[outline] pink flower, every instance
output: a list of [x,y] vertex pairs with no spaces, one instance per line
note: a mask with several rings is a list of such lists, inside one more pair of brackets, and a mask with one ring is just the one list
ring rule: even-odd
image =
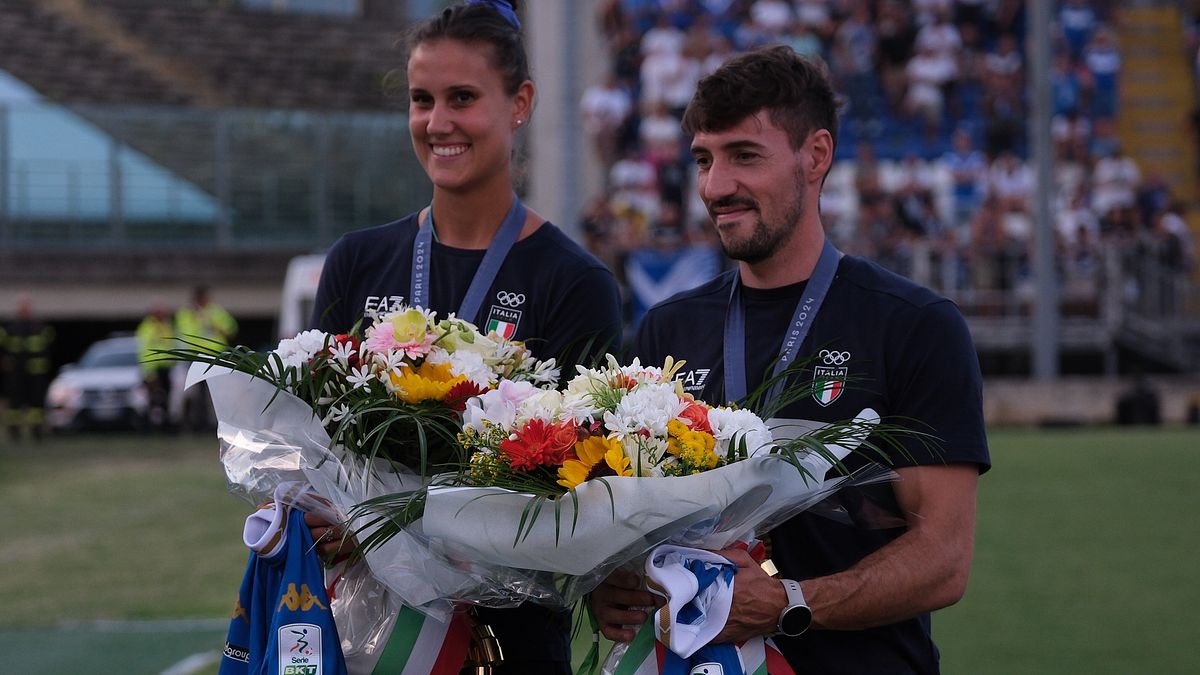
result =
[[411,309],[405,311],[393,313],[369,329],[365,344],[367,350],[377,353],[402,352],[410,359],[420,358],[428,354],[432,346],[432,338],[427,329],[427,319],[420,310]]

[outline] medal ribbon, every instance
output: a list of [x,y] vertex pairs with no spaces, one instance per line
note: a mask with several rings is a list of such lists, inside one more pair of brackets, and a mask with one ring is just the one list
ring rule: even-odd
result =
[[[501,266],[523,228],[527,210],[514,193],[512,205],[503,222],[489,246],[461,302],[457,315],[460,319],[478,323],[477,315],[485,296],[495,279]],[[433,238],[432,205],[417,232],[413,251],[410,290],[410,305],[428,309],[432,242]]]
[[[790,329],[784,336],[779,357],[775,365],[773,376],[778,376],[795,360],[796,354],[808,333],[820,307],[835,277],[839,261],[839,251],[826,237],[818,262],[805,288],[804,295],[797,305],[792,317]],[[728,402],[740,401],[747,396],[745,312],[741,292],[740,275],[735,267],[726,314],[724,329],[724,373],[725,396]],[[766,401],[777,395],[783,383],[779,381],[772,386],[767,395]]]

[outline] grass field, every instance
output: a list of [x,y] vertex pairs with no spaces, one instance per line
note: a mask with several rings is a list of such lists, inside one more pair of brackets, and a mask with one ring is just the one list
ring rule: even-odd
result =
[[[991,435],[994,468],[981,482],[976,559],[967,599],[933,617],[946,674],[1076,673],[1200,673],[1200,623],[1192,613],[1200,604],[1200,583],[1195,576],[1200,549],[1200,429],[1130,430],[1102,428],[1067,430],[995,430]],[[92,435],[53,440],[42,446],[0,446],[0,513],[5,516],[0,546],[0,654],[4,654],[2,672],[30,674],[91,673],[212,673],[226,617],[247,558],[237,536],[248,506],[226,493],[211,439]]]

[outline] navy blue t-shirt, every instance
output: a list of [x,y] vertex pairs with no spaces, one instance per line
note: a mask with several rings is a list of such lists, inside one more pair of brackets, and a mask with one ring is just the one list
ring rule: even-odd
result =
[[[490,328],[524,343],[540,358],[558,358],[565,379],[574,376],[573,364],[606,351],[617,352],[621,331],[621,313],[619,292],[612,272],[548,221],[526,238],[514,243],[475,317],[464,317],[486,332]],[[418,223],[416,213],[393,223],[349,233],[338,239],[328,254],[318,288],[311,325],[333,333],[347,332],[361,319],[365,328],[374,314],[386,312],[407,301],[411,279],[412,255]],[[480,608],[480,617],[496,631],[510,671],[526,673],[563,671],[542,662],[569,663],[571,655],[569,641],[570,615],[527,603],[517,608],[500,610]],[[443,317],[457,311],[485,252],[453,248],[434,241],[431,253],[429,307]]]
[[[620,296],[612,271],[548,221],[531,235],[514,243],[475,317],[459,317],[474,322],[485,333],[492,327],[511,339],[522,340],[540,358],[558,358],[569,351],[575,358],[583,341],[595,337],[598,344],[591,351],[618,351],[621,331]],[[393,223],[346,234],[332,246],[323,268],[310,325],[329,332],[346,332],[361,320],[368,326],[372,315],[387,312],[408,299],[417,218],[414,214]],[[456,312],[486,252],[454,248],[434,241],[431,256],[429,307],[443,316]],[[568,362],[563,373],[568,378],[575,373]]]
[[[780,411],[776,417],[825,422],[848,420],[869,406],[890,422],[920,421],[910,426],[941,439],[936,451],[914,438],[905,442],[905,453],[890,452],[892,466],[956,463],[976,463],[985,472],[990,466],[982,410],[981,376],[977,356],[964,319],[952,302],[863,258],[842,257],[837,274],[796,360],[812,359],[799,378],[826,384]],[[805,512],[772,531],[772,557],[783,577],[801,580],[843,571],[905,531],[890,482],[869,487],[845,489],[834,498],[849,512],[845,521]],[[679,375],[687,391],[712,404],[723,403],[723,328],[733,273],[727,273],[702,286],[675,296],[650,310],[636,334],[635,353],[645,363],[659,366],[667,355],[687,361]],[[797,638],[774,638],[797,673],[938,673],[938,654],[931,638],[929,614],[911,620],[864,631],[812,630]],[[746,372],[748,391],[754,391],[774,364],[806,283],[771,289],[742,288],[746,317]],[[866,461],[853,456],[845,463],[851,468]]]

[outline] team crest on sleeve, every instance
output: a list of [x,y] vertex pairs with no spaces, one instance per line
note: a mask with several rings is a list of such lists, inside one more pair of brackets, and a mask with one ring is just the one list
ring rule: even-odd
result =
[[518,309],[526,300],[525,294],[506,291],[496,292],[496,300],[499,304],[491,305],[485,326],[484,333],[490,333],[494,332],[506,339],[513,339],[518,329],[522,314],[522,310]]
[[850,358],[850,352],[823,349],[817,354],[823,365],[814,366],[813,385],[813,396],[817,403],[823,406],[829,406],[840,397],[845,390],[848,374],[848,367],[844,365]]

